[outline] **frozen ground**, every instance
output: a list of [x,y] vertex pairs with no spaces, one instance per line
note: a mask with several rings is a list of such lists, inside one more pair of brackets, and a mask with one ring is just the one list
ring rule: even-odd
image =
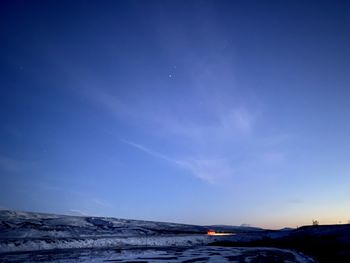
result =
[[299,253],[290,250],[270,248],[249,248],[219,247],[203,246],[201,247],[184,248],[179,247],[157,248],[135,248],[115,250],[100,250],[96,249],[86,250],[71,250],[51,251],[32,253],[0,254],[0,262],[41,262],[60,263],[83,262],[108,262],[135,263],[178,262],[188,263],[195,262],[237,262],[242,263],[246,262],[255,263],[291,262],[300,263],[311,263],[315,261]]
[[[223,237],[206,235],[208,227],[182,224],[123,219],[100,217],[87,217],[58,215],[1,210],[0,213],[0,253],[49,250],[57,249],[98,248],[111,248],[129,246],[188,246],[205,245],[214,242],[223,240]],[[234,241],[246,241],[257,236],[261,236],[261,230],[256,236],[244,228],[245,235],[233,235]],[[225,240],[230,240],[228,236],[224,236]],[[237,226],[236,230],[240,230]]]
[[101,237],[108,237],[112,236],[117,237],[147,236],[158,235],[183,234],[201,234],[206,233],[207,228],[200,226],[181,224],[136,220],[101,217],[72,216],[25,212],[4,210],[0,210],[0,238],[68,238]]
[[[350,224],[344,225],[305,226],[297,229],[274,230],[266,230],[257,228],[228,226],[200,226],[159,222],[99,217],[83,217],[0,210],[0,262],[135,262],[261,262],[313,262],[305,256],[294,251],[299,251],[317,258],[321,263],[350,262]],[[231,235],[211,236],[206,234],[209,229],[224,232],[235,232]]]

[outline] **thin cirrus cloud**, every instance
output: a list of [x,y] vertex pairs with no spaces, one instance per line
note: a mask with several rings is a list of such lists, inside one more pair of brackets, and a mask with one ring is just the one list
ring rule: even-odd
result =
[[[85,94],[97,105],[102,106],[115,116],[119,120],[125,120],[143,124],[150,123],[168,133],[193,140],[194,142],[201,141],[205,141],[211,138],[225,140],[248,135],[253,132],[258,113],[249,109],[245,106],[240,105],[223,107],[223,105],[217,105],[212,103],[197,110],[208,114],[208,119],[202,119],[194,117],[186,117],[186,112],[181,111],[173,112],[165,110],[160,113],[158,109],[154,109],[148,105],[141,105],[133,104],[132,107],[117,96],[113,95],[102,89],[90,89]],[[184,108],[189,107],[189,105],[185,105]],[[153,100],[150,104],[154,104]],[[210,101],[210,98],[205,99]]]
[[[250,173],[252,163],[262,167],[276,165],[284,160],[283,146],[286,140],[272,142],[269,138],[277,138],[279,133],[269,134],[269,124],[255,97],[244,96],[234,84],[234,79],[231,75],[229,83],[224,83],[215,89],[212,84],[218,71],[213,65],[207,65],[205,70],[197,69],[199,77],[190,79],[193,86],[175,93],[175,99],[171,96],[166,96],[162,92],[151,94],[144,89],[141,83],[135,83],[135,91],[139,89],[140,93],[136,92],[131,96],[122,90],[114,89],[102,81],[96,76],[87,83],[76,83],[86,88],[80,90],[85,98],[96,107],[107,113],[120,125],[130,124],[141,129],[143,134],[139,137],[130,138],[123,136],[117,136],[127,139],[122,141],[130,146],[156,158],[161,159],[182,169],[208,183],[215,183],[225,179]],[[152,149],[160,148],[148,142],[148,136],[152,136],[168,147],[160,153]],[[177,148],[178,143],[182,144],[180,153]]]
[[193,173],[197,177],[209,183],[213,184],[219,182],[224,179],[226,179],[234,175],[234,170],[230,163],[225,159],[194,159],[196,160],[183,161],[183,166]]
[[[134,104],[130,106],[119,97],[113,95],[102,89],[95,89],[89,93],[95,103],[112,114],[119,123],[131,122],[141,127],[147,132],[159,137],[164,143],[164,138],[169,138],[167,153],[160,153],[145,145],[148,137],[136,138],[132,140],[120,140],[126,144],[156,158],[161,159],[182,169],[205,182],[213,184],[237,176],[241,173],[247,174],[252,163],[263,168],[267,165],[276,165],[284,160],[284,153],[276,149],[276,143],[262,149],[259,144],[265,144],[266,138],[261,136],[257,132],[257,119],[262,117],[258,110],[253,110],[242,104],[232,105],[219,105],[211,102],[206,104],[203,110],[208,112],[208,118],[196,118],[196,116],[182,116],[183,111],[171,111],[158,112],[144,104]],[[175,154],[171,151],[172,141],[187,142],[179,153]],[[155,104],[160,103],[154,99]],[[210,97],[205,99],[210,102]],[[281,145],[280,141],[277,146]]]
[[[158,116],[157,121],[167,132],[173,133],[191,140],[195,143],[202,143],[209,142],[213,140],[220,141],[229,141],[242,136],[248,135],[253,131],[254,123],[254,116],[246,108],[239,106],[236,108],[231,108],[227,109],[223,112],[218,113],[213,116],[210,121],[184,120],[180,120],[171,116]],[[216,110],[214,106],[210,111],[215,113]]]
[[180,160],[174,159],[157,152],[137,143],[125,140],[120,140],[124,143],[132,147],[144,152],[152,156],[166,161],[190,172],[195,176],[200,179],[208,183],[215,183],[219,180],[228,177],[232,175],[233,171],[226,159],[210,159],[206,160],[200,159],[192,159],[184,160],[186,159]]

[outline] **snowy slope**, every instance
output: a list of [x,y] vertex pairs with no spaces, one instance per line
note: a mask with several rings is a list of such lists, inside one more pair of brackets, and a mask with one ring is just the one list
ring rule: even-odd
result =
[[95,263],[112,262],[129,263],[133,262],[152,263],[156,263],[201,262],[220,263],[229,262],[233,263],[248,262],[270,263],[275,262],[304,263],[315,263],[315,261],[309,257],[291,250],[271,248],[242,248],[216,247],[206,246],[204,247],[187,247],[181,248],[177,247],[157,248],[134,248],[118,250],[114,249],[98,250],[69,250],[51,251],[32,253],[6,254],[0,255],[0,262],[6,263],[23,262],[30,262],[69,263],[74,262]]
[[0,253],[7,252],[30,251],[57,249],[84,248],[100,248],[134,246],[184,246],[201,245],[206,244],[220,240],[220,238],[206,235],[207,229],[206,227],[190,225],[147,221],[122,219],[99,217],[83,217],[24,212],[2,210],[0,213]]
[[91,217],[71,216],[35,213],[4,210],[0,210],[0,239],[9,238],[67,238],[90,237],[107,237],[111,236],[116,237],[146,236],[155,235],[186,234],[206,234],[207,228],[199,226],[181,224],[154,222],[150,221],[132,220],[101,217]]

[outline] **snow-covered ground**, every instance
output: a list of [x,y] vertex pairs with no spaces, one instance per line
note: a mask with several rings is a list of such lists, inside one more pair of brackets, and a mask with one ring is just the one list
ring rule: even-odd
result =
[[4,210],[0,210],[0,238],[61,238],[101,237],[115,236],[122,237],[141,236],[179,234],[206,234],[207,228],[200,226],[181,224],[136,220],[123,219],[100,217],[94,217],[72,216],[35,213],[14,211]]
[[239,248],[219,247],[203,246],[201,247],[182,248],[180,247],[156,248],[136,248],[117,250],[74,250],[56,251],[33,253],[7,254],[0,255],[0,261],[5,263],[16,262],[43,262],[60,263],[83,262],[91,262],[95,263],[102,262],[141,263],[178,262],[188,263],[193,262],[234,262],[269,263],[273,262],[306,263],[310,263],[314,262],[311,258],[291,250],[268,248]]
[[[107,261],[116,262],[236,262],[314,262],[309,258],[291,250],[285,250],[273,248],[251,247],[234,247],[238,246],[270,246],[272,241],[277,243],[287,239],[297,244],[306,237],[324,237],[336,233],[340,244],[349,244],[349,226],[337,226],[303,227],[298,229],[281,231],[273,231],[250,227],[220,226],[200,226],[159,222],[99,217],[71,216],[0,210],[0,262],[103,262]],[[212,236],[206,234],[209,229],[216,231],[229,232],[235,232],[231,235]],[[226,244],[232,247],[219,247]],[[218,246],[208,246],[214,244]]]
[[61,249],[93,248],[121,248],[132,246],[147,246],[156,247],[173,246],[182,247],[204,245],[217,241],[220,241],[220,237],[216,237],[205,235],[172,235],[168,236],[161,235],[157,236],[151,236],[147,237],[143,236],[137,237],[106,237],[84,238],[61,238],[39,239],[32,239],[26,238],[13,240],[9,239],[5,240],[0,240],[0,253],[12,252],[33,251]]
[[205,245],[213,242],[225,240],[238,241],[247,241],[261,236],[260,230],[257,234],[245,232],[245,235],[219,236],[210,236],[206,234],[209,227],[190,225],[147,221],[97,217],[88,217],[57,215],[12,211],[2,210],[0,213],[0,253],[60,249],[95,248],[112,248],[130,246],[192,246]]

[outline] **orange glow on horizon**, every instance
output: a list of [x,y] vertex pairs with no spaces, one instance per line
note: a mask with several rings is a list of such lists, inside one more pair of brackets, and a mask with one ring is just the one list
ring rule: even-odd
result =
[[208,230],[207,234],[210,235],[215,235],[216,233],[216,232],[212,230]]
[[219,236],[230,235],[234,235],[234,233],[217,233],[213,230],[208,230],[207,235]]

